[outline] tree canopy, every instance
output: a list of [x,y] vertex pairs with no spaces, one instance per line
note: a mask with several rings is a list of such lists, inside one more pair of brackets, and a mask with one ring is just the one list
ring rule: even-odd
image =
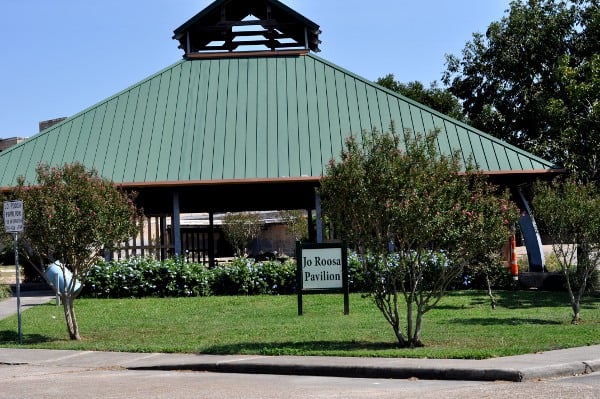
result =
[[490,24],[485,34],[475,33],[463,50],[461,56],[449,55],[443,81],[451,92],[461,100],[470,124],[533,153],[563,166],[583,181],[598,181],[600,177],[600,161],[596,155],[600,149],[600,7],[598,0],[520,0],[511,2],[507,15],[500,20]]
[[[132,194],[119,191],[112,182],[100,177],[95,170],[88,170],[81,164],[75,163],[57,167],[41,164],[36,168],[36,184],[27,184],[22,176],[18,178],[18,184],[11,193],[11,198],[22,199],[24,208],[25,218],[24,230],[20,237],[22,252],[43,277],[46,263],[57,261],[62,265],[63,291],[55,287],[63,302],[68,331],[71,339],[80,339],[73,301],[78,294],[76,280],[84,284],[88,271],[104,253],[106,248],[124,241],[136,234],[140,213],[136,206]],[[68,271],[73,274],[68,278]]]
[[557,258],[561,271],[565,278],[566,286],[573,312],[572,324],[577,324],[580,319],[580,301],[588,285],[594,286],[593,276],[600,272],[600,193],[594,184],[580,184],[571,179],[564,182],[558,181],[551,183],[537,183],[535,187],[535,196],[533,202],[536,218],[543,232],[551,238],[553,243],[553,251]]
[[407,83],[403,83],[396,81],[393,74],[389,74],[384,77],[377,79],[376,83],[382,86],[420,103],[429,107],[441,113],[461,121],[465,122],[465,116],[462,109],[459,99],[447,90],[437,86],[437,82],[432,82],[427,89],[420,81],[415,81]]
[[225,236],[232,246],[236,256],[240,257],[245,255],[246,249],[248,242],[258,236],[262,226],[262,222],[258,214],[251,212],[244,212],[234,213],[228,212],[223,219],[223,226],[222,226]]
[[[361,139],[350,137],[347,141],[339,162],[331,160],[321,185],[324,212],[335,223],[336,229],[363,258],[366,278],[370,283],[370,294],[392,328],[401,346],[419,347],[423,314],[434,307],[465,266],[494,251],[499,251],[510,234],[509,227],[519,216],[516,207],[509,201],[507,193],[499,193],[496,188],[486,182],[484,176],[468,165],[463,165],[458,154],[443,156],[437,153],[436,132],[423,137],[406,131],[403,138],[393,133],[364,132]],[[401,328],[398,296],[403,296],[406,301],[406,329]]]

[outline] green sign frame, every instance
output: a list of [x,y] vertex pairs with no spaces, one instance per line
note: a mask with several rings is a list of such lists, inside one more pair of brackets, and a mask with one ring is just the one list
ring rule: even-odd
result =
[[349,315],[349,292],[348,277],[347,246],[345,242],[333,243],[313,243],[296,241],[296,257],[297,269],[296,274],[297,282],[298,304],[298,315],[303,315],[303,294],[336,293],[343,292],[344,300],[344,314]]

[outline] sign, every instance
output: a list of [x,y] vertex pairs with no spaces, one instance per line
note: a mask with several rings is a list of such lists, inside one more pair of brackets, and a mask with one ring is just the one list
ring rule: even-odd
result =
[[303,249],[301,261],[302,265],[302,286],[303,290],[318,289],[343,289],[343,270],[342,266],[343,260],[341,247],[336,248]]
[[344,314],[348,314],[348,296],[347,249],[345,243],[328,243],[324,244],[306,243],[297,242],[296,248],[297,272],[298,302],[298,314],[302,315],[302,293],[309,293],[336,292],[343,292],[344,296]]
[[22,200],[16,200],[14,201],[7,201],[3,203],[3,218],[6,233],[14,233],[14,244],[15,266],[16,288],[17,305],[18,325],[18,340],[19,344],[22,344],[22,328],[20,282],[20,273],[18,251],[18,233],[23,231],[23,221],[24,217]]
[[23,200],[17,200],[15,201],[8,201],[4,202],[4,212],[3,214],[5,230],[6,233],[15,233],[23,231],[23,220],[24,216],[23,209]]

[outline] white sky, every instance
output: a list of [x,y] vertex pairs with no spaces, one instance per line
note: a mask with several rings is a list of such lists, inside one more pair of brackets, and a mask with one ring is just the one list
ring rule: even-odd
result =
[[[0,138],[33,136],[37,132],[39,121],[75,114],[180,60],[183,53],[172,38],[173,30],[210,4],[207,0],[0,0]],[[373,81],[392,72],[400,82],[420,81],[427,86],[433,81],[439,81],[445,68],[445,54],[459,54],[474,32],[484,32],[490,23],[503,17],[511,0],[283,0],[285,4],[321,26],[321,51],[318,56]]]

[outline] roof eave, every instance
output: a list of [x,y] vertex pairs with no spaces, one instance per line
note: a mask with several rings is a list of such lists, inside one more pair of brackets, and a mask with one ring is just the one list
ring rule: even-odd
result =
[[115,183],[118,187],[126,189],[157,188],[185,187],[198,186],[238,185],[268,184],[289,183],[313,183],[318,186],[322,176],[301,176],[299,177],[258,178],[241,179],[200,180],[176,181],[139,182],[131,182]]

